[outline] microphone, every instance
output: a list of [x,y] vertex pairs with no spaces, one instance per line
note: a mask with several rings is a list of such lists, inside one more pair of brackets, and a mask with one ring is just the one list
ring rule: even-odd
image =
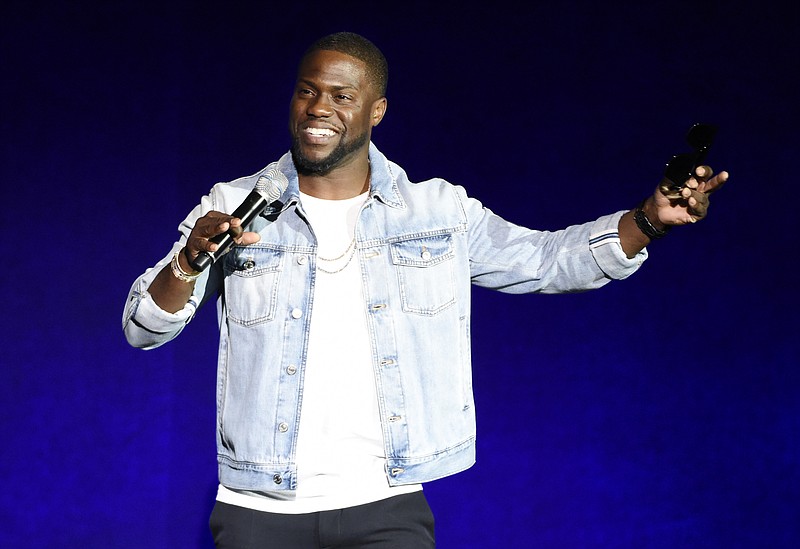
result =
[[[248,225],[272,203],[279,199],[288,185],[288,181],[285,175],[276,169],[272,168],[260,176],[253,189],[244,201],[231,215],[241,220],[241,229]],[[230,230],[214,236],[208,240],[218,245],[218,249],[213,252],[201,251],[190,264],[195,271],[201,272],[227,252],[234,243],[234,238],[242,233]]]

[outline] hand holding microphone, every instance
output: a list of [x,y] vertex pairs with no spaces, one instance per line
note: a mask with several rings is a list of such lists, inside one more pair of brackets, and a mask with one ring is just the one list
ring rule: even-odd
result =
[[[244,229],[271,204],[280,198],[288,184],[287,177],[275,168],[269,170],[260,176],[254,188],[244,201],[232,214],[228,215],[217,212],[210,212],[205,216],[197,221],[186,246],[200,250],[193,259],[187,254],[191,267],[197,272],[203,271],[223,255],[242,237]],[[201,246],[189,246],[192,240],[200,240]],[[254,241],[242,241],[238,243],[250,244],[258,241],[257,237]],[[238,223],[230,223],[235,219],[240,219]]]

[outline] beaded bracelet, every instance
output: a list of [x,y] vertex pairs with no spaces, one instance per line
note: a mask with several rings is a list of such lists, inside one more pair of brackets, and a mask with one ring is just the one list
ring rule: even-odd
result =
[[646,200],[643,200],[636,209],[634,213],[634,220],[637,226],[646,236],[652,240],[662,238],[668,233],[671,227],[667,226],[663,229],[657,229],[651,222],[643,210],[644,205]]
[[179,257],[181,250],[175,253],[171,262],[171,270],[173,275],[180,280],[184,282],[189,283],[194,282],[201,274],[201,272],[189,273],[185,272],[180,265],[179,261]]

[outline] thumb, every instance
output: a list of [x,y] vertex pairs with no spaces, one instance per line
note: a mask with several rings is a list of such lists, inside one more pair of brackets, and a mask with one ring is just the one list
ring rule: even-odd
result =
[[239,236],[234,240],[239,244],[244,245],[248,245],[253,244],[259,242],[261,238],[259,233],[253,232],[241,232]]

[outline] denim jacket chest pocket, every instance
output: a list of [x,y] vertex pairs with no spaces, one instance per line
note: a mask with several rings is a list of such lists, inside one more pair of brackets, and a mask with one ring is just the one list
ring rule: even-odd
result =
[[391,258],[398,278],[399,288],[403,311],[424,315],[434,315],[456,302],[454,263],[455,254],[453,248],[452,235],[446,234],[437,236],[408,239],[390,244]]
[[251,326],[272,320],[275,315],[279,284],[285,253],[277,249],[253,246],[232,249],[226,256],[224,262],[225,284],[224,296],[228,320],[244,326]]

